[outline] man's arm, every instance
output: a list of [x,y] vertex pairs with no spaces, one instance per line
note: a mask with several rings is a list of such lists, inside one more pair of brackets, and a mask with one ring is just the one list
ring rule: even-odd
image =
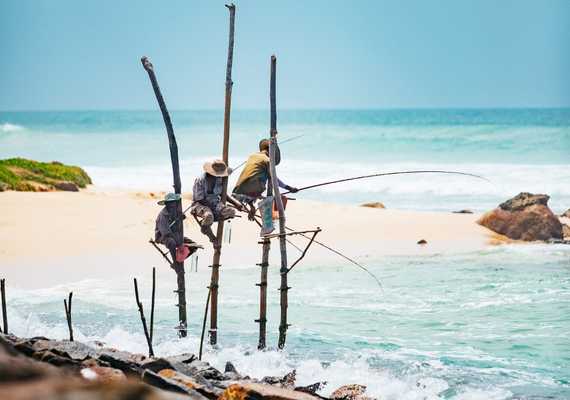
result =
[[174,238],[173,233],[170,228],[168,218],[162,212],[157,219],[157,227],[160,233],[160,239],[161,243],[165,245],[171,252],[175,252],[177,244]]
[[195,181],[193,187],[193,201],[198,202],[203,201],[206,197],[206,185],[205,178],[203,177],[198,177]]
[[295,193],[299,190],[295,187],[290,186],[285,183],[278,178],[278,183],[279,187],[291,192],[291,193]]

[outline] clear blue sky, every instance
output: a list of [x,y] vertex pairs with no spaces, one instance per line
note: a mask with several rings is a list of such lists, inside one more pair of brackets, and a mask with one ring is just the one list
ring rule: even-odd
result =
[[[498,0],[289,1],[235,1],[237,6],[233,104],[237,108],[267,108],[269,57],[274,52],[278,58],[278,106],[284,108],[481,107],[570,107],[570,0]],[[147,77],[138,60],[146,54],[154,64],[168,105],[172,109],[200,109],[223,108],[224,79],[227,44],[227,12],[223,1],[39,0],[1,0],[0,5],[0,110],[89,109],[154,109],[156,105]]]

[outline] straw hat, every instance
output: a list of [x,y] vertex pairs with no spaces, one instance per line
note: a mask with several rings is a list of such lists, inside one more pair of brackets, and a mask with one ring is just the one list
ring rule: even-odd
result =
[[168,202],[178,201],[182,199],[181,198],[180,194],[172,193],[167,193],[164,198],[164,199],[157,202],[158,205],[164,205]]
[[216,159],[216,160],[211,161],[204,163],[203,168],[205,172],[213,176],[220,177],[227,177],[230,173],[227,166],[223,160]]

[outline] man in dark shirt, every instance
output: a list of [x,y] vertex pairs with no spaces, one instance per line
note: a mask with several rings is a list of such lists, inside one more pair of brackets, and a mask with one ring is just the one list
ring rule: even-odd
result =
[[197,249],[202,247],[190,239],[183,236],[180,231],[172,228],[178,223],[182,223],[182,219],[176,220],[177,210],[177,204],[181,199],[180,194],[168,193],[163,200],[158,202],[159,205],[165,205],[157,217],[155,227],[155,242],[163,245],[167,247],[172,255],[172,259],[181,262],[196,251]]

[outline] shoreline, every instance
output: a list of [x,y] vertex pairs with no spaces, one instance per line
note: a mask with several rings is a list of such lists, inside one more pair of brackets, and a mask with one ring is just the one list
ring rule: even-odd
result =
[[[3,192],[0,196],[0,209],[5,210],[0,217],[0,261],[5,267],[2,275],[24,286],[60,281],[70,278],[90,279],[108,275],[120,264],[124,273],[140,270],[140,263],[159,265],[164,263],[160,255],[147,241],[154,235],[154,220],[161,208],[156,203],[161,193],[121,191],[103,191],[95,186],[79,192],[52,192],[46,193],[24,192]],[[480,214],[465,214],[368,208],[359,206],[318,202],[307,200],[289,201],[287,209],[287,224],[298,230],[321,228],[318,240],[357,260],[377,259],[386,256],[407,256],[473,252],[503,241],[502,237],[475,223]],[[226,266],[230,268],[234,265],[254,265],[259,262],[259,228],[244,217],[232,220],[232,241],[223,245],[222,257]],[[200,253],[200,259],[211,259],[212,248],[193,218],[187,218],[184,223],[185,235],[205,246]],[[343,261],[336,255],[318,246],[312,246],[303,263]],[[291,241],[302,248],[306,243],[305,239],[291,236]],[[271,252],[270,264],[278,264],[278,252]],[[190,203],[186,194],[183,198],[184,207]],[[33,272],[35,284],[26,278]],[[427,245],[417,245],[419,240],[427,240]]]

